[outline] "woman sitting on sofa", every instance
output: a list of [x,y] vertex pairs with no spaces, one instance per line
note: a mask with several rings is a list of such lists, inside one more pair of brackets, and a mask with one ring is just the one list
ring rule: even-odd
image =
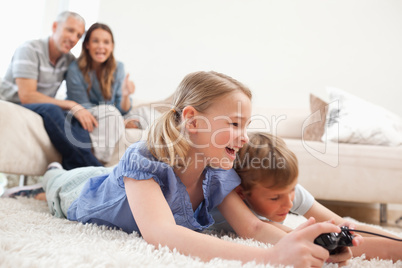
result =
[[116,143],[120,138],[123,133],[125,127],[137,128],[135,121],[132,120],[125,123],[122,116],[126,115],[130,111],[132,104],[129,96],[135,92],[135,84],[129,80],[129,74],[125,75],[125,72],[123,63],[116,61],[113,54],[114,46],[114,38],[111,30],[107,25],[100,23],[95,23],[88,30],[82,45],[82,50],[79,58],[70,65],[66,76],[67,92],[67,99],[72,100],[80,104],[89,111],[83,127],[90,132],[94,153],[97,158],[105,163],[109,162]]

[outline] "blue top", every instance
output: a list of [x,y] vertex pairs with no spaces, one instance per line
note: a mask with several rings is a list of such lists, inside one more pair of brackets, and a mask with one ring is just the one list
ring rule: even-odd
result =
[[87,92],[88,84],[85,80],[76,60],[69,65],[66,77],[67,95],[67,100],[72,100],[80,104],[87,109],[102,104],[106,104],[113,105],[120,111],[122,115],[126,114],[129,111],[123,111],[120,105],[122,97],[122,87],[125,76],[125,72],[123,63],[117,61],[117,67],[114,73],[114,82],[112,85],[112,94],[111,99],[106,101],[103,96],[101,92],[99,81],[94,71],[90,71],[89,74],[92,84],[92,86],[88,96]]
[[91,178],[83,188],[79,197],[71,205],[67,213],[67,219],[75,221],[79,221],[83,223],[93,223],[120,228],[124,231],[130,233],[134,231],[140,233],[131,211],[128,203],[123,180],[124,176],[138,180],[154,179],[160,186],[177,224],[199,232],[212,225],[214,221],[210,213],[213,208],[220,204],[223,200],[234,188],[240,184],[240,179],[234,170],[213,169],[207,166],[204,171],[205,178],[203,182],[203,188],[204,200],[194,212],[185,186],[176,175],[171,166],[157,160],[149,151],[144,140],[129,146],[119,163],[110,174],[102,175]]

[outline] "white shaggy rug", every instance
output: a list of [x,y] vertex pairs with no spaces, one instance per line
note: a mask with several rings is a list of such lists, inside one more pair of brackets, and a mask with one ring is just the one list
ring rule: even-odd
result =
[[[116,267],[193,267],[198,268],[211,267],[272,267],[249,263],[242,265],[237,261],[228,261],[220,259],[215,259],[207,263],[201,261],[197,259],[185,256],[175,251],[170,251],[166,247],[156,248],[148,244],[135,233],[130,234],[93,225],[87,225],[62,219],[55,218],[49,214],[46,203],[42,201],[20,197],[16,199],[8,198],[0,198],[0,267]],[[350,260],[348,267],[402,267],[402,261],[395,263],[385,260],[374,260],[368,261],[361,257]],[[239,239],[235,237],[224,236],[220,239],[252,245],[258,247],[265,247],[270,246],[250,240]],[[303,217],[290,215],[286,225],[294,227],[304,221]],[[325,267],[338,267],[335,265],[326,263]]]

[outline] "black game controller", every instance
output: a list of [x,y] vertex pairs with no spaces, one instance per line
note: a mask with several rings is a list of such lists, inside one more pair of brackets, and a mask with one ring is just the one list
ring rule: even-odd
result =
[[341,227],[341,232],[339,233],[326,233],[322,234],[315,239],[314,243],[321,246],[325,248],[329,251],[331,255],[339,253],[342,249],[342,248],[346,246],[349,247],[353,246],[352,241],[354,237],[349,231],[350,230],[346,227]]

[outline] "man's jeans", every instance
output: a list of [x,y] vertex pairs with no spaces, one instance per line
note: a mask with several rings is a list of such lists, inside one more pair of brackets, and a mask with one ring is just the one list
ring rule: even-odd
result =
[[34,112],[39,114],[43,119],[45,128],[52,143],[56,149],[62,156],[62,165],[64,169],[69,170],[77,167],[90,166],[103,166],[93,154],[91,150],[91,140],[87,130],[83,129],[79,121],[66,111],[62,110],[59,106],[47,103],[36,103],[34,104],[24,104],[22,106],[33,111]]

